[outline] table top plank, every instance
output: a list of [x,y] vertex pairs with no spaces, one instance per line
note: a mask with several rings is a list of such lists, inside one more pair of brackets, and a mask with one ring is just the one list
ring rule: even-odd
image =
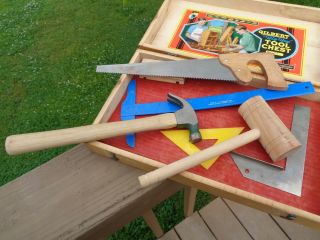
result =
[[295,240],[307,239],[310,240],[319,240],[320,238],[320,231],[318,230],[312,229],[303,225],[298,224],[294,222],[292,222],[286,219],[284,219],[280,217],[272,216],[272,217],[286,233],[290,238],[290,239]]
[[221,198],[217,198],[212,202],[199,211],[200,214],[211,230],[215,235],[219,239],[229,240],[233,239],[244,240],[251,240],[252,238],[234,215],[223,201]]
[[180,239],[175,230],[176,229],[172,229],[169,231],[158,240],[180,240]]
[[177,233],[182,240],[195,240],[193,239],[202,240],[212,240],[216,239],[215,237],[206,225],[198,213],[199,212],[196,212],[175,227],[175,229]]
[[[320,231],[315,230],[279,217],[275,217],[265,213],[231,201],[220,198],[216,198],[204,208],[200,210],[200,214],[196,222],[194,219],[198,216],[195,212],[191,217],[187,218],[170,231],[176,230],[180,238],[184,240],[184,235],[180,234],[177,228],[183,226],[186,237],[195,236],[189,233],[191,228],[192,231],[197,233],[197,237],[193,239],[201,239],[202,235],[207,236],[207,232],[202,230],[204,225],[208,226],[213,234],[218,239],[243,239],[266,240],[264,239],[286,240],[290,239],[295,240],[305,239],[316,240],[320,239]],[[166,239],[166,233],[160,240]]]
[[288,237],[286,235],[278,226],[268,214],[258,210],[245,206],[229,200],[223,199],[225,203],[231,210],[237,218],[250,234],[254,239],[265,240],[273,239],[274,240],[288,240]]

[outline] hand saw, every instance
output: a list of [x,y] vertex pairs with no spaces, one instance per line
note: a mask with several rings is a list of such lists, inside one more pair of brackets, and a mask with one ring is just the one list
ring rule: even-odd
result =
[[268,89],[279,90],[287,90],[287,84],[280,69],[279,65],[275,62],[273,54],[269,53],[242,54],[238,53],[232,53],[230,54],[220,54],[218,58],[171,61],[153,62],[143,63],[123,64],[105,65],[97,66],[96,72],[127,74],[162,77],[173,77],[199,79],[204,79],[232,81],[245,85],[250,84],[254,78],[254,74],[247,65],[252,64],[258,65],[261,68],[266,80],[262,85]]

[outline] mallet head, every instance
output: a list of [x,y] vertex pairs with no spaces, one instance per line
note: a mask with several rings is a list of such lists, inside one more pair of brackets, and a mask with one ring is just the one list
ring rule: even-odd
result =
[[242,104],[238,110],[240,114],[251,129],[258,129],[261,134],[259,140],[261,144],[264,148],[270,157],[274,162],[281,160],[294,153],[302,145],[281,120],[272,109],[265,101],[261,96],[256,96],[251,98]]
[[199,130],[199,126],[197,117],[195,112],[191,105],[186,101],[183,99],[179,97],[169,93],[168,96],[167,100],[171,103],[175,104],[183,108],[175,112],[175,114],[177,122],[177,127],[180,128],[185,128],[189,129],[190,133],[190,142],[195,143],[195,142],[199,142],[202,138]]

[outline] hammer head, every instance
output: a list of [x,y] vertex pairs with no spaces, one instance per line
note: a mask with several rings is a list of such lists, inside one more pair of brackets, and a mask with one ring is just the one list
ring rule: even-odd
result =
[[175,112],[175,114],[177,122],[177,127],[180,128],[185,128],[189,129],[190,133],[190,142],[195,143],[195,142],[199,142],[201,139],[201,135],[199,129],[198,120],[195,112],[191,105],[186,101],[183,99],[179,97],[169,93],[168,96],[167,100],[171,103],[175,104],[183,108]]

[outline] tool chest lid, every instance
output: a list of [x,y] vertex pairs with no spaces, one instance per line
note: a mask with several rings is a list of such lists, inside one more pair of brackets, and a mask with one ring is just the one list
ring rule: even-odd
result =
[[139,48],[187,58],[206,58],[215,57],[219,54],[235,51],[235,46],[242,48],[242,52],[250,53],[255,52],[273,52],[287,79],[295,81],[312,81],[320,84],[320,70],[317,66],[316,56],[320,56],[320,42],[316,34],[320,31],[320,9],[289,4],[257,0],[236,1],[176,0],[166,0],[161,7],[139,44]]

